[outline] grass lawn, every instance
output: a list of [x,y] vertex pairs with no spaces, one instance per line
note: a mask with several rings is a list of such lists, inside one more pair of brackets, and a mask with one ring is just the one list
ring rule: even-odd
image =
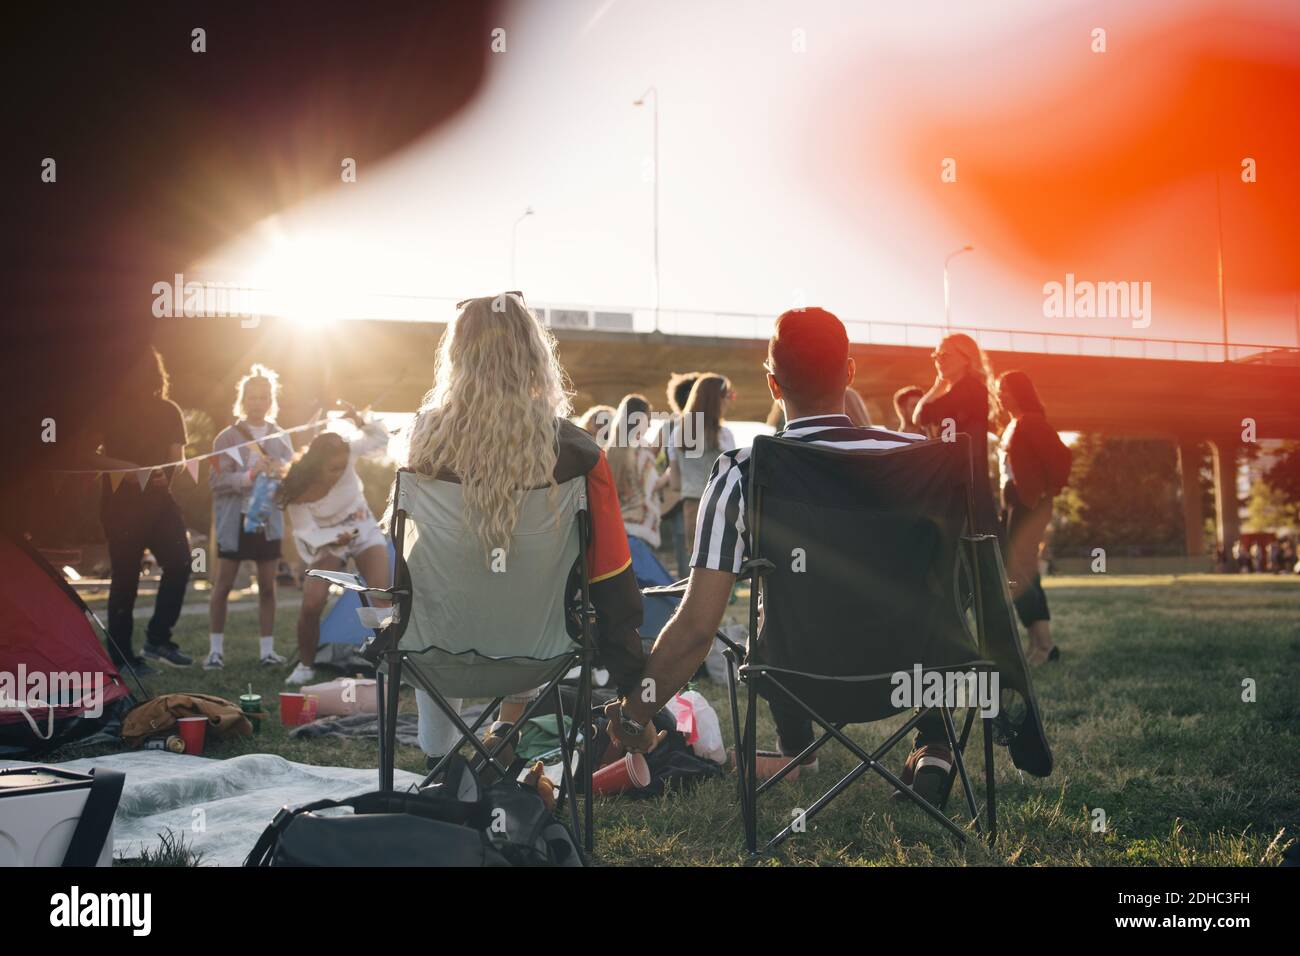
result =
[[[1300,826],[1300,578],[1262,576],[1060,577],[1047,581],[1062,661],[1037,671],[1037,686],[1057,764],[1050,779],[1021,778],[1003,748],[996,748],[1000,836],[994,848],[972,839],[964,850],[918,810],[892,802],[883,779],[868,773],[765,863],[832,865],[1275,865]],[[644,801],[611,798],[597,805],[597,862],[612,865],[734,865],[746,862],[733,777],[683,795]],[[225,671],[169,670],[145,681],[153,693],[188,690],[235,698],[250,684],[268,700],[276,699],[286,668],[266,671],[257,664],[254,613],[239,612],[227,624]],[[302,763],[375,767],[378,752],[374,742],[294,742],[274,719],[254,739],[208,749],[209,757],[268,751]],[[772,834],[852,766],[842,750],[824,747],[820,774],[782,785],[760,800],[760,834]],[[207,653],[206,617],[184,617],[176,639],[198,662]],[[290,653],[296,611],[281,607],[276,629],[280,653]],[[713,702],[730,740],[725,687],[703,682],[697,688]],[[854,739],[874,745],[895,723],[853,727]],[[415,748],[402,748],[397,765],[420,772],[424,758]],[[760,719],[760,747],[775,743],[766,707]],[[978,730],[973,738],[972,771],[981,780]],[[1093,810],[1105,810],[1106,832],[1093,832]],[[1242,702],[1244,680],[1254,681],[1256,702]],[[900,745],[892,759],[897,773],[908,748]],[[737,601],[731,611],[738,621],[745,605]]]

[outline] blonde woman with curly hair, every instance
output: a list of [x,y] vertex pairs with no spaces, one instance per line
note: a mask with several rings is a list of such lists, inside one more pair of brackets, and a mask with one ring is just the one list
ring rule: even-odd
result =
[[[474,536],[487,563],[496,547],[508,554],[523,490],[551,487],[585,474],[592,531],[587,554],[592,601],[597,613],[596,639],[601,666],[608,668],[622,691],[631,692],[639,681],[643,659],[640,637],[641,604],[613,478],[604,453],[583,429],[568,420],[570,401],[553,339],[516,292],[462,301],[459,315],[443,334],[436,359],[434,384],[409,427],[407,469],[462,486],[464,534]],[[424,693],[418,689],[419,741],[432,766],[459,737],[455,727]],[[507,735],[536,691],[506,698],[488,739]]]

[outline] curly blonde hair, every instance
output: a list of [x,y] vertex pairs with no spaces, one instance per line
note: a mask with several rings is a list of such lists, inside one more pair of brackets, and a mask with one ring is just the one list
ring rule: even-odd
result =
[[522,490],[547,486],[554,492],[560,421],[571,413],[570,394],[558,359],[554,338],[515,293],[469,300],[439,341],[433,384],[409,428],[408,468],[435,477],[445,469],[459,478],[462,485],[466,524],[483,542],[489,553],[499,547],[508,552],[517,518]]

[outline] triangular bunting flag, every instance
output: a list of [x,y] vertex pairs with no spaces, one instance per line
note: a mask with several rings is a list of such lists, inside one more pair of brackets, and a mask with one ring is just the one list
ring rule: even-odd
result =
[[232,446],[225,449],[225,451],[234,461],[238,465],[242,467],[243,463],[242,459],[236,447]]
[[109,476],[111,487],[113,492],[116,492],[125,477],[125,471],[110,471],[105,473]]
[[152,469],[141,469],[134,473],[141,489],[143,492],[151,477],[152,473]]
[[198,484],[199,464],[199,459],[196,458],[192,459],[188,459],[184,462],[185,468],[194,482]]

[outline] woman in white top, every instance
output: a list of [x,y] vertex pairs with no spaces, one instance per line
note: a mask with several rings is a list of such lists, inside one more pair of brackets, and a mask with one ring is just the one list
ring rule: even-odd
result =
[[685,534],[688,542],[694,541],[699,504],[714,464],[721,454],[737,447],[733,435],[724,423],[724,415],[736,394],[728,379],[717,373],[704,373],[696,380],[680,420],[671,433],[668,446],[669,468],[659,480],[661,487],[679,475]]
[[660,545],[660,506],[658,490],[659,474],[655,465],[655,452],[646,442],[652,408],[647,399],[640,394],[629,394],[623,398],[611,421],[604,446],[619,500],[624,527],[630,541],[635,539],[656,550]]
[[[357,458],[387,449],[389,434],[380,422],[365,420],[352,406],[346,405],[346,415],[360,431],[350,440],[333,431],[318,435],[288,471],[276,501],[287,508],[298,550],[309,569],[344,570],[349,559],[353,560],[361,577],[371,587],[383,588],[389,586],[389,562],[385,538],[365,498],[354,464]],[[315,678],[314,666],[322,615],[330,586],[320,578],[306,577],[303,586],[303,600],[297,628],[300,663],[285,681],[291,685],[306,684]]]

